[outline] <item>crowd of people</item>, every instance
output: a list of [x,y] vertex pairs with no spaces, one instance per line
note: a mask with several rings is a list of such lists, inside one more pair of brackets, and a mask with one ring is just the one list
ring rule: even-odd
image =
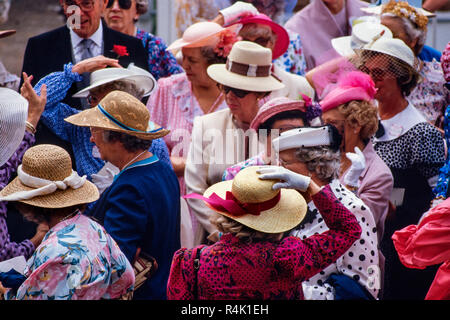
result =
[[[180,38],[167,46],[164,40],[136,26],[140,16],[148,12],[149,0],[59,0],[68,24],[28,39],[21,74],[16,78],[0,65],[14,82],[1,81],[0,97],[0,263],[22,256],[26,261],[25,269],[0,272],[0,298],[8,300],[21,299],[58,300],[81,299],[163,300],[272,299],[307,300],[397,300],[450,299],[450,156],[450,41],[443,52],[425,45],[431,12],[402,0],[373,5],[361,0],[315,0],[296,11],[297,1],[278,0],[268,1],[176,1],[176,26]],[[2,30],[0,37],[21,36],[13,30]]]

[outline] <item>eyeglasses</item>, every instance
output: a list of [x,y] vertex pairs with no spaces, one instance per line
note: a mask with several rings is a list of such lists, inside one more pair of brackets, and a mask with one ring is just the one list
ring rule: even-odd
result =
[[95,1],[93,0],[84,0],[80,1],[72,0],[66,0],[64,1],[67,6],[72,6],[74,5],[80,7],[81,10],[85,11],[89,11],[93,9],[95,5]]
[[219,89],[225,92],[225,94],[227,94],[231,91],[235,96],[242,99],[243,98],[252,92],[248,91],[242,90],[241,89],[233,88],[226,86],[218,84]]
[[[130,9],[132,4],[132,0],[117,0],[120,8],[124,10],[126,10]],[[111,8],[116,0],[109,0],[107,4],[107,8]]]
[[372,79],[375,80],[380,81],[387,77],[388,75],[392,75],[392,73],[390,70],[386,69],[376,68],[370,69],[365,66],[361,66],[359,69],[363,72],[371,76]]

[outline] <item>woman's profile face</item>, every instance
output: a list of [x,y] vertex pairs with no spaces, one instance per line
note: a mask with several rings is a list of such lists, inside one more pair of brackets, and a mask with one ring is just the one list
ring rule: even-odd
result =
[[380,54],[368,58],[360,69],[367,74],[371,76],[377,90],[377,92],[375,95],[375,99],[379,100],[392,94],[400,92],[401,90],[397,82],[394,72],[390,69],[390,65],[389,58],[386,57],[386,55]]
[[212,80],[208,75],[206,71],[209,65],[206,58],[202,55],[201,48],[188,48],[184,47],[182,50],[183,57],[182,62],[182,66],[185,71],[189,81],[195,85],[209,84]]
[[299,174],[301,174],[305,176],[311,176],[311,174],[308,169],[306,164],[302,162],[299,161],[295,155],[295,153],[296,149],[290,149],[286,150],[280,151],[278,157],[279,161],[279,165],[283,167]]
[[250,124],[256,115],[259,109],[259,99],[260,93],[254,92],[249,92],[243,97],[238,97],[231,89],[228,93],[223,91],[225,95],[225,100],[233,116],[239,121],[248,124]]

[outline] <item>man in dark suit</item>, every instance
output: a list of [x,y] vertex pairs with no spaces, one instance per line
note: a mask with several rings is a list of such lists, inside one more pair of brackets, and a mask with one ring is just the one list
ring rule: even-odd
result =
[[[148,70],[148,51],[144,49],[141,40],[110,29],[101,18],[103,12],[106,7],[108,0],[59,0],[69,23],[64,26],[29,39],[26,49],[23,64],[23,72],[33,76],[33,86],[42,78],[55,71],[63,71],[64,65],[70,62],[74,64],[82,60],[83,54],[80,50],[79,45],[83,39],[91,39],[90,49],[92,56],[103,55],[107,57],[117,59],[119,55],[112,50],[115,45],[124,46],[128,54],[119,58],[119,63],[125,68],[132,62],[139,67]],[[20,241],[32,237],[35,231],[34,224],[24,223],[22,217],[12,206],[8,206],[8,217],[7,221],[12,241]],[[36,137],[36,144],[50,143],[60,146],[67,150],[72,158],[72,163],[76,166],[71,144],[60,139],[55,135],[44,124],[38,123]],[[86,75],[87,81],[76,83],[69,90],[63,102],[77,109],[84,109],[82,101],[71,96],[89,84],[89,75]],[[20,86],[24,83],[22,78]]]

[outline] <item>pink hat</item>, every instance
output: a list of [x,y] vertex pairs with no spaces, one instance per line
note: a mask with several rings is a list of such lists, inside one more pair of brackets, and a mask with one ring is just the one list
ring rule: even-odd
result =
[[288,33],[285,28],[271,20],[267,15],[263,14],[259,14],[254,16],[248,16],[239,21],[238,21],[233,24],[241,24],[243,25],[252,23],[268,25],[277,36],[277,40],[274,48],[272,52],[272,59],[274,60],[283,55],[287,50],[290,42]]
[[450,42],[447,43],[446,47],[442,53],[441,59],[441,63],[444,75],[446,82],[450,82]]
[[[278,97],[270,100],[265,103],[259,110],[257,114],[251,123],[249,127],[257,131],[262,124],[277,114],[287,111],[298,110],[304,113],[308,113],[308,109],[311,105],[311,99],[307,96],[302,94],[303,100],[295,100],[284,97]],[[319,114],[315,115],[318,116]]]
[[325,96],[320,103],[323,113],[338,106],[354,100],[362,100],[369,101],[373,100],[377,90],[373,81],[369,75],[359,71],[353,71],[342,76],[339,80],[336,87]]

